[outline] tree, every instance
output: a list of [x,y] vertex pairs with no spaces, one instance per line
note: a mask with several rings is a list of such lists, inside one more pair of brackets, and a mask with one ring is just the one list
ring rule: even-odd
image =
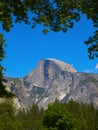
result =
[[96,111],[95,120],[95,125],[96,123],[95,127],[96,125],[96,130],[98,129],[98,108]]
[[76,130],[75,124],[76,122],[76,120],[71,113],[66,110],[66,105],[64,104],[59,104],[53,103],[55,104],[51,104],[49,105],[47,110],[45,111],[43,119],[43,125],[45,125],[48,129],[55,130],[62,130],[60,129],[65,130]]
[[[3,76],[2,77],[3,74],[2,73],[4,69],[0,63],[0,96],[1,97],[5,97],[10,98],[14,96],[14,94],[12,94],[12,93],[7,91],[5,86],[2,82]],[[4,49],[5,41],[2,34],[0,34],[0,61],[1,63],[2,59],[6,56],[5,55]]]
[[[36,25],[40,24],[44,26],[44,30],[43,31],[46,35],[46,33],[51,30],[55,32],[64,31],[62,32],[67,32],[68,29],[73,27],[74,23],[74,21],[78,22],[80,20],[81,16],[81,14],[86,14],[88,19],[91,19],[95,28],[95,31],[93,36],[89,37],[88,41],[84,42],[88,45],[88,53],[90,58],[92,59],[96,57],[98,57],[98,7],[98,1],[96,0],[32,0],[20,0],[12,1],[14,0],[7,1],[3,0],[1,1],[0,2],[0,20],[2,29],[8,32],[14,25],[14,23],[20,23],[24,22],[25,24],[29,24],[33,29]],[[5,53],[4,52],[4,43],[3,36],[0,32],[0,63],[4,57]],[[2,76],[2,66],[0,66],[0,72]]]
[[43,130],[44,129],[42,125],[43,110],[41,108],[40,110],[37,104],[33,104],[31,108],[28,110],[18,110],[17,119],[20,120],[21,124],[22,122],[22,129],[20,130]]
[[14,109],[13,104],[11,100],[6,100],[5,102],[1,103],[0,104],[0,130],[18,130],[16,129],[20,130],[22,127],[22,125],[20,121],[16,118],[15,113],[15,107]]
[[90,59],[91,58],[98,57],[98,7],[98,1],[94,0],[61,0],[37,0],[24,0],[8,1],[2,0],[0,3],[0,20],[2,28],[7,31],[10,31],[10,28],[13,27],[14,23],[21,23],[23,22],[27,24],[30,24],[32,28],[39,24],[40,24],[44,25],[45,29],[44,28],[43,32],[46,33],[50,30],[57,32],[60,31],[66,32],[68,29],[73,27],[74,23],[74,21],[78,22],[80,20],[81,16],[81,14],[86,14],[88,19],[91,19],[95,28],[94,36],[92,36],[85,42],[88,46],[88,51]]

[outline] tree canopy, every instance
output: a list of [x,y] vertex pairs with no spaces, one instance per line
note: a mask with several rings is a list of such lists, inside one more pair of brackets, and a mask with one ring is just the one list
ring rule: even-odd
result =
[[76,102],[72,100],[71,100],[67,103],[60,103],[59,101],[49,104],[48,108],[45,111],[43,108],[39,108],[37,104],[33,104],[31,108],[29,110],[21,109],[15,109],[17,108],[13,105],[13,101],[11,100],[6,99],[4,102],[0,103],[0,130],[98,130],[98,108],[94,108],[93,104],[85,104]]
[[40,24],[44,26],[44,28],[43,32],[46,33],[51,30],[55,32],[64,31],[62,32],[67,32],[68,29],[73,27],[74,23],[74,21],[78,22],[80,19],[82,14],[86,14],[88,19],[91,19],[95,28],[95,31],[93,35],[89,37],[87,41],[85,42],[88,46],[88,53],[90,58],[98,57],[98,1],[94,0],[52,0],[29,0],[20,0],[12,1],[14,0],[8,1],[2,0],[0,3],[0,20],[2,28],[7,31],[10,31],[10,28],[13,27],[14,23],[19,23],[23,22],[27,24],[30,24],[33,29],[36,25]]
[[[98,57],[98,1],[96,0],[14,0],[16,1],[12,0],[3,0],[1,1],[0,2],[0,25],[2,28],[4,30],[8,32],[9,32],[12,27],[13,27],[15,23],[20,23],[25,22],[23,23],[28,24],[33,28],[39,24],[44,26],[44,28],[43,33],[47,34],[50,31],[58,32],[60,31],[67,32],[68,29],[73,27],[75,20],[77,23],[80,19],[82,14],[86,14],[88,19],[91,19],[95,28],[95,31],[93,35],[89,37],[87,41],[84,42],[88,45],[88,52],[89,58],[94,59],[92,58]],[[4,50],[4,40],[2,32],[0,32],[0,62],[1,62],[5,55]],[[2,76],[2,66],[0,63],[0,68],[1,74]],[[1,75],[0,77],[1,79]]]
[[53,103],[55,104],[51,104],[49,105],[47,110],[45,111],[43,119],[43,123],[48,129],[55,130],[62,130],[60,129],[65,130],[77,130],[75,124],[76,124],[76,120],[72,114],[73,113],[71,113],[66,110],[66,106],[65,104]]

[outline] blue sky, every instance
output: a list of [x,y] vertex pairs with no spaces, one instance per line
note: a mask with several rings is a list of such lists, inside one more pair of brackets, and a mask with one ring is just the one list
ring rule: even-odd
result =
[[6,39],[7,47],[5,48],[7,57],[3,60],[2,64],[6,69],[5,73],[3,74],[9,77],[22,77],[28,75],[31,70],[37,67],[38,62],[42,59],[53,58],[64,61],[65,62],[72,65],[78,72],[84,72],[97,73],[98,75],[98,59],[90,60],[88,57],[87,51],[87,47],[83,42],[88,39],[89,36],[91,36],[94,30],[92,23],[89,19],[88,21],[85,16],[82,16],[80,22],[76,23],[75,24],[73,29],[69,29],[67,33],[58,32],[58,33],[53,32],[49,32],[46,36],[42,32],[42,28],[41,26],[37,26],[36,28],[32,30],[29,25],[21,24],[17,24],[13,27],[9,33],[4,32],[6,31],[1,30],[0,32],[4,33]]

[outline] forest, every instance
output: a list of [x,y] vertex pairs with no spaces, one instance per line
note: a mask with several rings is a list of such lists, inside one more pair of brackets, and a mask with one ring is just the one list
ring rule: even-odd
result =
[[39,108],[37,104],[33,104],[31,108],[28,110],[22,109],[16,110],[13,104],[12,99],[6,99],[4,102],[0,103],[0,130],[98,130],[98,109],[94,107],[92,103],[90,104],[78,103],[72,100],[71,100],[67,103],[61,103],[56,99],[54,103],[49,104],[47,109]]

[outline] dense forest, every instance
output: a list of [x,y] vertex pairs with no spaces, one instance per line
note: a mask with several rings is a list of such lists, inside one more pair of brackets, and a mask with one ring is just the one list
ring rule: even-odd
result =
[[12,100],[7,99],[5,102],[0,103],[0,130],[98,130],[98,109],[94,108],[93,104],[87,104],[89,105],[82,103],[78,103],[72,100],[71,100],[67,103],[61,103],[57,100],[56,99],[54,103],[49,104],[47,109],[45,111],[43,108],[39,108],[37,104],[33,104],[33,106],[28,110],[16,110],[13,104]]

